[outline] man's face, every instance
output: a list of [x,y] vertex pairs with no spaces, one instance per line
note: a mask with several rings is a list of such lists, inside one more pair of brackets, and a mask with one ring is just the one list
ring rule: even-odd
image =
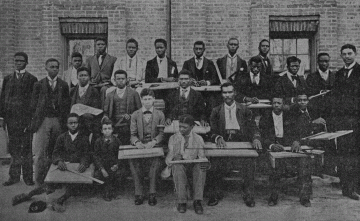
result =
[[47,67],[45,68],[48,73],[49,77],[53,79],[54,78],[56,77],[59,71],[59,63],[55,61],[50,61],[52,62],[47,62],[49,63],[45,66]]
[[297,102],[301,110],[305,110],[307,107],[309,101],[307,95],[301,95],[297,96]]
[[280,114],[282,112],[283,106],[283,99],[281,98],[273,98],[272,104],[273,112],[277,114]]
[[19,71],[25,69],[25,68],[27,64],[25,58],[22,56],[16,56],[14,57],[15,69]]
[[227,87],[223,87],[222,90],[222,95],[223,99],[226,104],[231,105],[233,103],[235,95],[234,88],[233,86],[229,86]]
[[343,60],[346,65],[350,65],[355,61],[356,53],[351,49],[347,48],[343,50],[342,49],[341,56]]
[[121,89],[122,89],[126,86],[127,82],[127,79],[125,74],[116,74],[115,77],[116,86]]
[[101,54],[105,53],[106,49],[106,43],[102,40],[98,40],[96,43],[96,48],[97,54]]
[[262,68],[262,64],[261,62],[257,63],[255,62],[251,62],[250,67],[251,72],[255,75],[257,75],[259,72],[260,74],[260,72]]
[[72,133],[76,133],[78,129],[79,124],[78,119],[77,117],[69,117],[67,120],[67,126],[68,130]]
[[88,83],[90,79],[89,73],[86,71],[82,71],[78,73],[78,77],[79,85],[82,87],[86,86]]
[[111,136],[113,132],[113,128],[111,124],[103,124],[102,127],[102,132],[105,137],[109,137]]
[[269,42],[265,41],[264,41],[260,44],[259,49],[260,53],[264,55],[267,55],[270,49],[270,45]]
[[228,50],[230,54],[235,54],[237,51],[239,47],[239,42],[237,40],[233,39],[229,41],[227,45]]
[[205,50],[204,46],[201,44],[197,45],[195,45],[193,49],[194,52],[197,58],[199,58],[204,55]]
[[135,43],[129,42],[126,47],[127,53],[131,58],[135,56],[137,52],[138,48],[137,48]]
[[329,63],[330,57],[326,55],[322,55],[324,56],[320,56],[318,60],[319,69],[322,71],[326,71],[329,67]]
[[190,86],[190,79],[189,75],[181,74],[179,77],[179,83],[180,87],[185,89],[186,88],[189,86]]
[[82,64],[82,58],[80,57],[73,57],[72,60],[72,64],[75,69],[78,69]]
[[165,56],[166,48],[164,44],[160,42],[158,42],[155,44],[155,48],[157,55],[161,58],[163,58]]
[[296,75],[300,67],[300,63],[298,62],[290,62],[290,66],[288,66],[288,70],[292,75]]
[[179,123],[179,130],[182,135],[188,135],[191,131],[193,127],[186,123]]
[[141,99],[142,104],[148,111],[152,106],[153,108],[153,102],[154,104],[155,98],[153,96],[147,95],[145,97],[144,95]]

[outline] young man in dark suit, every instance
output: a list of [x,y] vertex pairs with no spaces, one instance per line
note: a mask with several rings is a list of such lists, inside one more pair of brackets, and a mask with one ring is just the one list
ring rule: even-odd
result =
[[[221,86],[221,90],[224,103],[214,108],[212,111],[210,119],[211,131],[211,141],[216,143],[217,148],[222,148],[226,147],[226,141],[231,142],[252,142],[254,149],[261,149],[260,134],[252,116],[252,112],[243,105],[238,103],[234,100],[235,94],[234,86],[230,83],[225,83]],[[222,183],[222,179],[225,173],[230,169],[235,169],[227,167],[234,167],[242,171],[244,176],[244,194],[243,199],[248,207],[255,207],[254,194],[254,184],[255,164],[255,160],[250,158],[243,159],[235,158],[215,158],[210,160],[212,165],[207,174],[207,183],[210,194],[210,198],[208,202],[209,207],[217,205],[220,199],[220,188]]]
[[167,44],[166,40],[162,39],[156,39],[154,43],[155,49],[157,55],[154,59],[147,61],[145,72],[145,82],[147,83],[162,82],[171,82],[175,81],[178,77],[178,72],[176,62],[175,62],[168,57],[166,55]]
[[214,63],[210,60],[205,57],[204,58],[205,47],[205,43],[202,41],[195,41],[193,50],[195,55],[194,57],[190,59],[185,61],[183,65],[182,70],[188,70],[192,73],[192,77],[198,82],[200,86],[216,85],[220,85],[220,80],[216,72],[216,69]]
[[[134,112],[131,117],[131,123],[130,127],[131,135],[131,143],[139,149],[152,148],[163,141],[164,132],[163,128],[159,128],[158,125],[165,125],[165,117],[163,113],[155,108],[154,108],[153,104],[155,100],[155,95],[152,90],[145,88],[140,93],[142,105],[142,108]],[[159,156],[154,158],[132,159],[129,160],[130,168],[133,178],[135,186],[135,205],[139,205],[143,203],[144,195],[143,186],[144,176],[146,168],[149,168],[149,174],[148,174],[150,182],[149,198],[148,203],[151,207],[157,204],[156,195],[156,187],[159,165],[160,167],[160,160]]]
[[0,100],[0,116],[4,118],[4,127],[7,131],[9,142],[9,150],[11,157],[11,162],[9,172],[9,180],[3,183],[4,186],[9,186],[20,181],[21,169],[22,169],[24,182],[28,185],[33,185],[32,151],[31,136],[29,129],[32,113],[30,108],[31,96],[34,84],[37,82],[37,78],[25,70],[28,63],[28,55],[23,52],[18,52],[14,55],[15,71],[4,78]]
[[35,83],[32,96],[31,108],[32,112],[31,131],[35,133],[33,141],[33,149],[35,157],[35,182],[37,186],[42,185],[50,165],[51,161],[51,156],[56,139],[66,127],[66,117],[70,110],[70,103],[69,88],[68,84],[57,76],[59,71],[59,61],[53,58],[51,58],[46,61],[46,71],[48,72],[48,76],[36,83]]
[[182,70],[179,74],[179,82],[180,88],[173,91],[172,93],[168,94],[167,98],[165,101],[166,125],[171,125],[173,120],[178,120],[181,115],[186,114],[192,115],[196,119],[194,120],[200,121],[203,126],[207,125],[206,121],[205,110],[205,103],[203,98],[200,92],[194,90],[190,87],[191,83],[190,79],[192,75],[190,71],[186,70]]
[[259,54],[256,56],[259,57],[261,59],[262,63],[262,70],[265,76],[266,75],[272,77],[273,77],[273,68],[270,60],[268,56],[270,49],[270,44],[269,40],[265,39],[262,39],[259,44],[258,51],[259,49]]
[[237,38],[230,38],[228,41],[227,46],[228,50],[228,54],[221,58],[218,58],[216,62],[218,66],[222,79],[229,79],[232,83],[234,79],[236,74],[234,73],[240,73],[245,72],[246,74],[248,70],[246,61],[240,58],[240,57],[237,53],[237,51],[239,47],[239,42]]

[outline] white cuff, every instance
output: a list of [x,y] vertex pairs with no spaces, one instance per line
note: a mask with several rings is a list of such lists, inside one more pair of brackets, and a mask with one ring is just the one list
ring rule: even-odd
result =
[[215,143],[217,143],[217,140],[220,138],[222,138],[222,136],[218,135],[217,135],[215,139]]
[[211,82],[209,81],[205,81],[207,82],[207,86],[210,86],[211,84]]

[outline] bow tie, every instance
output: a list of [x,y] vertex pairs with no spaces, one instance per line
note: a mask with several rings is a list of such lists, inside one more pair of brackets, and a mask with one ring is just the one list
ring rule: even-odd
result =
[[291,77],[293,81],[296,80],[298,81],[299,80],[299,76],[295,75],[291,75]]

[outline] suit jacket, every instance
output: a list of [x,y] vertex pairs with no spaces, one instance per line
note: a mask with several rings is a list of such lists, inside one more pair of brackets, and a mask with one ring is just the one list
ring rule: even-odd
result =
[[[101,109],[101,103],[100,94],[98,90],[90,85],[86,91],[85,95],[85,105],[96,108]],[[71,108],[75,103],[76,105],[77,96],[79,96],[79,85],[74,86],[76,87],[71,88],[70,92],[71,102]]]
[[[113,84],[114,85],[115,85],[114,74],[117,70],[127,70],[127,62],[128,56],[126,55],[127,56],[118,57],[114,65],[114,67],[111,80]],[[137,69],[136,78],[136,80],[140,81],[144,80],[145,76],[145,66],[146,68],[145,60],[144,60],[140,58],[136,55],[137,61],[137,63],[132,65],[135,65]],[[129,75],[128,77],[130,77]]]
[[[242,104],[236,102],[236,116],[238,123],[240,127],[240,136],[243,142],[250,142],[256,139],[260,138],[260,134],[255,122],[252,116],[252,111]],[[226,125],[225,114],[225,110],[224,103],[212,109],[210,118],[211,134],[211,138],[212,142],[215,142],[216,137],[220,135],[221,137],[226,135],[225,123]]]
[[[46,102],[49,98],[48,97],[48,88],[49,83],[47,77],[35,83],[32,95],[31,106],[31,110],[33,114],[31,122],[31,129],[34,133],[39,129],[45,117],[44,113]],[[69,87],[66,82],[57,77],[57,82],[55,90],[59,90],[58,96],[58,100],[60,116],[60,122],[62,127],[65,128],[67,115],[70,111],[70,104]]]
[[[196,120],[205,120],[205,103],[201,93],[190,88],[188,99],[189,100],[188,113],[193,116]],[[180,89],[176,89],[169,94],[165,100],[165,111],[166,117],[172,119],[170,120],[178,119],[180,114],[179,113],[180,93]]]
[[98,84],[107,82],[111,82],[111,78],[116,60],[117,58],[112,56],[108,54],[107,53],[104,59],[103,59],[101,67],[99,65],[98,59],[96,55],[94,55],[90,57],[86,60],[86,67],[89,68],[91,74],[90,79],[91,83]]
[[[141,107],[140,109],[134,112],[131,117],[130,131],[131,133],[131,143],[134,144],[137,140],[141,140],[140,141],[144,139],[143,126],[143,112]],[[161,143],[163,139],[164,134],[164,130],[159,130],[158,125],[165,125],[165,117],[162,111],[158,110],[154,108],[153,110],[152,117],[152,121],[151,125],[152,129],[151,134],[151,139],[155,139],[157,142],[157,144]]]
[[28,72],[26,71],[22,78],[21,82],[22,94],[21,104],[22,108],[21,107],[22,115],[12,116],[13,111],[10,99],[13,95],[14,86],[16,78],[16,74],[15,72],[9,75],[5,76],[3,82],[1,90],[0,103],[0,116],[4,118],[5,124],[8,119],[13,117],[20,118],[19,121],[23,128],[29,126],[31,119],[32,111],[30,107],[31,103],[31,95],[33,91],[34,85],[37,81],[37,78]]
[[95,141],[93,159],[94,159],[94,163],[97,168],[100,169],[105,167],[105,170],[107,170],[113,166],[114,165],[118,164],[118,155],[119,147],[121,143],[119,139],[113,135],[112,135],[110,143],[106,143],[104,137],[100,137]]
[[[226,79],[226,73],[227,63],[227,59],[228,55],[223,56],[225,57],[219,58],[218,58],[216,62],[218,66],[220,73],[223,79]],[[244,73],[248,72],[247,64],[245,60],[241,59],[239,55],[237,55],[237,67],[235,73],[246,72]],[[231,83],[234,79],[233,77],[237,76],[236,75],[236,73],[234,76],[230,78]]]
[[329,75],[328,82],[325,81],[321,76],[318,70],[316,72],[309,74],[306,80],[307,84],[309,88],[309,91],[311,95],[319,94],[321,90],[331,90],[334,84],[335,80],[335,73],[330,71],[329,70]]
[[[142,106],[139,95],[137,92],[129,87],[126,87],[126,90],[124,96],[126,96],[127,104],[127,114],[131,115],[134,111],[140,109]],[[104,107],[104,114],[110,118],[114,122],[112,123],[116,124],[116,121],[115,116],[113,112],[114,108],[114,97],[116,93],[116,90],[113,90],[113,91],[107,94],[106,97]]]
[[244,97],[256,97],[260,99],[271,99],[272,95],[271,96],[271,92],[273,88],[272,80],[270,76],[260,73],[260,80],[258,85],[252,83],[252,80],[249,72],[242,72],[235,76],[235,83],[234,81],[235,90],[238,92],[236,100],[239,102],[243,102]]
[[202,75],[198,76],[195,76],[195,68],[196,70],[195,58],[193,57],[190,59],[185,61],[183,65],[182,70],[186,69],[187,70],[191,71],[194,79],[197,81],[203,80],[208,81],[210,81],[210,84],[213,85],[218,85],[220,84],[220,80],[217,74],[215,66],[213,62],[213,61],[210,60],[204,57],[203,65],[202,70]]
[[72,141],[68,131],[58,136],[56,142],[52,156],[53,164],[57,165],[59,161],[61,161],[73,163],[79,163],[84,165],[88,167],[90,163],[90,149],[89,138],[79,132],[79,133],[74,140],[75,141]]
[[[162,79],[158,78],[159,71],[159,67],[157,61],[157,57],[154,58],[154,59],[147,61],[145,72],[145,82],[148,83],[161,82],[161,80]],[[167,56],[168,66],[168,77],[171,77],[178,78],[178,71],[176,62],[175,62],[168,57]]]
[[[260,54],[256,56],[259,57],[262,61],[262,69],[264,74],[268,76],[273,76],[274,72],[273,74],[273,68],[270,60],[269,57],[263,58]],[[266,62],[265,61],[269,62],[268,63],[267,67],[266,64]]]
[[276,96],[284,97],[285,99],[285,103],[287,104],[291,103],[291,98],[296,97],[299,92],[301,91],[308,92],[308,87],[305,79],[304,76],[299,76],[299,80],[297,82],[297,87],[294,87],[294,86],[291,81],[288,77],[287,74],[285,74],[279,78],[276,83],[274,89],[273,95]]

